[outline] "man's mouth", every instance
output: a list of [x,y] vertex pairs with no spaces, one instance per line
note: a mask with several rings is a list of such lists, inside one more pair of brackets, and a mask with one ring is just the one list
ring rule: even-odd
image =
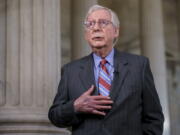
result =
[[105,38],[104,37],[98,36],[94,37],[93,36],[92,40],[97,41],[101,41]]

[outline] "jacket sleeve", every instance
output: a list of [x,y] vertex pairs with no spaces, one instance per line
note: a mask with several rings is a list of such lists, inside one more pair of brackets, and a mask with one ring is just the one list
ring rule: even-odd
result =
[[143,86],[142,97],[143,103],[142,101],[143,107],[143,111],[142,109],[143,114],[142,118],[143,126],[142,124],[143,131],[143,135],[162,135],[163,131],[164,116],[162,110],[162,109],[157,92],[155,86],[154,81],[150,67],[148,59],[145,59],[143,70]]
[[50,107],[48,116],[50,121],[56,126],[59,127],[67,127],[71,126],[75,124],[77,124],[81,121],[79,116],[78,115],[74,110],[74,105],[73,107],[74,100],[69,100],[68,91],[68,71],[67,67],[63,67],[61,71],[61,79],[58,87],[58,91],[54,99],[53,103],[54,104]]

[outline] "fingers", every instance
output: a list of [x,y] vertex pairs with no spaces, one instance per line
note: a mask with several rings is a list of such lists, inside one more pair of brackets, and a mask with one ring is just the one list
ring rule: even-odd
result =
[[95,114],[105,116],[106,114],[107,113],[96,110],[93,110],[92,113]]
[[92,108],[88,108],[88,112],[92,113],[93,114],[105,116],[107,114],[105,112],[97,110]]
[[103,105],[96,105],[93,107],[97,110],[107,110],[113,108],[111,106]]
[[97,96],[91,96],[91,97],[93,100],[95,104],[105,104],[103,105],[108,104],[113,104],[113,102],[110,97],[104,96],[99,96],[101,95]]
[[92,102],[97,105],[109,105],[113,104],[113,101],[111,100],[101,100],[97,101]]
[[111,98],[107,96],[97,95],[95,96],[90,96],[95,100],[111,100]]

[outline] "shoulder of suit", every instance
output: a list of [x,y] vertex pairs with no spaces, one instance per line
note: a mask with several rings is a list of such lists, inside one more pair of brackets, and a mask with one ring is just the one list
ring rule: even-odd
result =
[[119,55],[117,56],[123,59],[127,59],[125,60],[128,61],[130,63],[140,63],[138,62],[142,63],[140,62],[144,63],[143,62],[148,60],[148,58],[144,56],[130,53],[120,51],[116,51],[116,53]]
[[129,53],[125,52],[122,52],[122,56],[123,54],[126,58],[131,59],[147,59],[147,57],[145,56],[140,55],[136,54]]

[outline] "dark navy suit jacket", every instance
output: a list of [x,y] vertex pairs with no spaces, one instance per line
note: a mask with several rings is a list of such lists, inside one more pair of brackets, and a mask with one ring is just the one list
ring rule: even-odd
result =
[[[164,118],[158,95],[155,86],[148,59],[146,57],[120,52],[115,49],[114,61],[115,69],[114,74],[114,78],[111,89],[110,93],[110,97],[114,102],[111,110],[107,112],[107,116],[100,116],[92,114],[88,114],[78,113],[74,111],[73,104],[74,100],[77,98],[94,84],[95,85],[94,73],[93,66],[94,68],[94,63],[92,54],[81,59],[72,62],[64,66],[62,70],[61,80],[59,85],[57,94],[54,100],[53,104],[50,108],[49,113],[49,118],[51,122],[55,125],[59,127],[72,127],[72,135],[162,135]],[[97,95],[98,93],[96,89],[92,95]]]

